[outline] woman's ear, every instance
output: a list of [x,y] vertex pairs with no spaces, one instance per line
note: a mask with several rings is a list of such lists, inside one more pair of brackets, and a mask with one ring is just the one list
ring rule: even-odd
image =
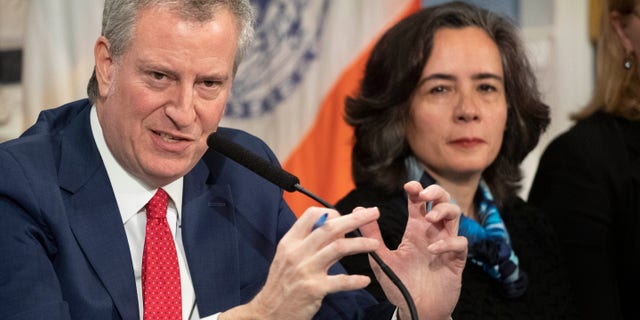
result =
[[103,97],[107,96],[111,83],[114,64],[113,59],[110,53],[110,43],[104,36],[100,36],[96,42],[94,48],[95,67],[96,77],[98,83],[99,95]]
[[626,23],[624,20],[626,16],[617,11],[613,11],[609,13],[610,22],[612,27],[619,39],[621,44],[625,50],[625,54],[627,55],[631,54],[634,50],[632,43],[626,33]]

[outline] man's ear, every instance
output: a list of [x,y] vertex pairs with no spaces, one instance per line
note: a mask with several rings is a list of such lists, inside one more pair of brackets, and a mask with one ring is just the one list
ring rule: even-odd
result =
[[609,15],[611,25],[624,49],[626,55],[631,54],[634,50],[632,43],[625,31],[626,25],[625,19],[625,15],[624,15],[617,11],[612,11]]
[[100,36],[97,40],[94,47],[95,69],[99,92],[99,96],[103,97],[107,96],[111,84],[114,66],[113,59],[110,52],[110,43],[104,36]]

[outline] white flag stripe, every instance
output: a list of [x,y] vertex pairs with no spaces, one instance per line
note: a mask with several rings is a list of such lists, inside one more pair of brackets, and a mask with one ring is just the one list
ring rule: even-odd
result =
[[[330,1],[324,30],[320,39],[318,56],[311,64],[304,75],[303,79],[298,88],[271,113],[256,117],[236,119],[232,118],[223,118],[222,125],[243,129],[264,139],[274,150],[280,160],[284,161],[312,123],[322,100],[342,71],[403,8],[410,1],[406,0],[358,0],[354,1]],[[253,70],[239,70],[238,78],[245,76],[242,72],[249,73]]]

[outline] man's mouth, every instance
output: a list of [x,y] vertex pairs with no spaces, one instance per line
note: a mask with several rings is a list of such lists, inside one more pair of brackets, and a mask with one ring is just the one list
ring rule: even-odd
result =
[[154,133],[160,137],[164,141],[170,143],[174,143],[178,142],[187,141],[188,139],[181,137],[176,136],[163,132],[154,131]]

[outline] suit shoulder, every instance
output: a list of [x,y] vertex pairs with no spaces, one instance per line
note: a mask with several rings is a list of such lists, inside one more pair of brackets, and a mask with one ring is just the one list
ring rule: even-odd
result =
[[19,137],[0,144],[0,149],[4,150],[11,154],[17,155],[21,154],[33,159],[37,159],[42,162],[42,156],[54,151],[51,149],[60,144],[60,136],[65,129],[85,111],[92,105],[87,98],[69,103],[59,107],[42,111],[38,117],[37,121]]
[[82,99],[68,103],[59,107],[41,111],[35,123],[20,136],[23,137],[41,134],[53,134],[62,130],[79,115],[84,110],[91,107],[93,103],[87,99]]

